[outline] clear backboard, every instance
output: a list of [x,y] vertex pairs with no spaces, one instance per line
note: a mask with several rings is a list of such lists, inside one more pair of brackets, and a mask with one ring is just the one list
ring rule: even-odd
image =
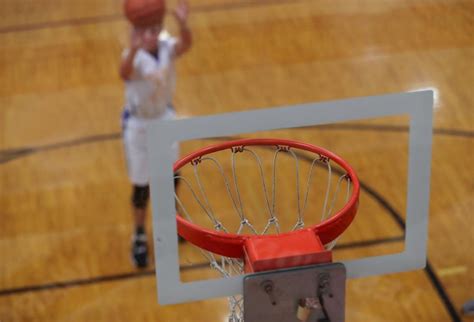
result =
[[[362,192],[359,211],[347,232],[343,234],[334,249],[333,261],[342,263],[345,269],[344,278],[354,278],[407,271],[424,267],[426,258],[432,131],[433,95],[431,91],[414,92],[281,107],[182,119],[171,121],[157,121],[150,124],[148,140],[150,155],[150,176],[154,237],[154,245],[159,303],[169,304],[242,294],[246,287],[244,281],[257,281],[260,275],[240,273],[227,276],[209,274],[209,256],[189,243],[179,244],[177,238],[176,209],[181,207],[175,200],[173,164],[175,160],[172,146],[177,142],[181,145],[181,154],[185,155],[212,143],[225,141],[237,138],[287,137],[326,148],[340,156],[353,166],[360,179]],[[284,182],[290,175],[284,174],[277,189],[279,203],[291,202],[294,196],[288,196],[300,188],[294,188],[294,179]],[[387,225],[377,215],[378,207],[401,208],[402,218],[393,218]],[[390,139],[383,134],[369,139],[365,137],[364,129],[381,125],[391,127]],[[240,185],[240,191],[249,195],[246,202],[250,207],[265,208],[265,201],[258,207],[253,199],[255,184]],[[213,184],[207,184],[208,197],[214,197],[219,204],[221,197],[217,194],[226,189]],[[263,171],[239,170],[251,178],[257,178],[260,172],[268,171],[273,165],[262,164]],[[376,246],[367,251],[352,251],[348,245]],[[377,198],[377,185],[382,183],[388,199]],[[379,241],[384,241],[390,246],[383,250],[376,248]],[[217,180],[204,170],[200,176],[213,181]],[[218,216],[225,216],[226,206],[219,206]],[[302,153],[298,162],[304,163],[308,156]],[[181,183],[178,194],[188,186]],[[292,215],[283,211],[279,218]],[[222,162],[230,163],[228,156],[224,156]],[[304,173],[304,166],[300,166],[299,173]],[[357,133],[348,135],[347,129]],[[374,203],[368,197],[379,200]],[[251,162],[241,161],[244,166]],[[390,190],[396,186],[396,193]],[[321,282],[317,279],[315,288]],[[179,175],[188,170],[183,169]]]

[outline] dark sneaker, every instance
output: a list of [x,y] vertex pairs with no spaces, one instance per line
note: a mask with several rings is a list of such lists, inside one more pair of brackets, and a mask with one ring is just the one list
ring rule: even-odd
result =
[[474,316],[474,299],[472,299],[468,301],[463,305],[462,310],[463,314],[467,316]]
[[143,234],[135,234],[132,241],[132,259],[134,263],[137,268],[145,268],[148,264],[148,250],[146,234],[142,233]]

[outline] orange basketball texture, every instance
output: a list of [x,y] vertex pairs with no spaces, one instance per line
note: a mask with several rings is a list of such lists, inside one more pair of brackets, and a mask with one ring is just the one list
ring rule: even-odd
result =
[[135,26],[140,27],[144,27],[148,26],[162,23],[165,14],[166,8],[165,0],[125,0],[124,5],[124,13],[128,20]]

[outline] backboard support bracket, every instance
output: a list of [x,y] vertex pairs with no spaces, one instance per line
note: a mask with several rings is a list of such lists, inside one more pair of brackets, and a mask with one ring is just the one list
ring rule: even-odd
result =
[[344,322],[346,269],[342,263],[330,263],[252,274],[246,276],[243,281],[244,307],[244,321],[249,322],[317,322],[327,321],[336,322]]

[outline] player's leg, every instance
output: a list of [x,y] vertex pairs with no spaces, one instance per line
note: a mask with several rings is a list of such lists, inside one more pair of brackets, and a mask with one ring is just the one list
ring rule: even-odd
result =
[[474,316],[474,299],[471,299],[464,304],[462,308],[462,313],[466,316]]
[[132,194],[131,199],[134,228],[131,251],[132,259],[135,265],[140,268],[148,266],[148,248],[145,225],[146,221],[147,207],[149,199],[148,172],[146,138],[146,126],[136,119],[130,118],[124,128],[123,134],[128,171],[129,176],[132,183]]
[[132,256],[135,266],[142,268],[148,266],[148,247],[145,226],[147,208],[149,197],[149,186],[147,185],[143,186],[133,185],[132,200],[132,211],[134,219],[135,231],[132,240]]

